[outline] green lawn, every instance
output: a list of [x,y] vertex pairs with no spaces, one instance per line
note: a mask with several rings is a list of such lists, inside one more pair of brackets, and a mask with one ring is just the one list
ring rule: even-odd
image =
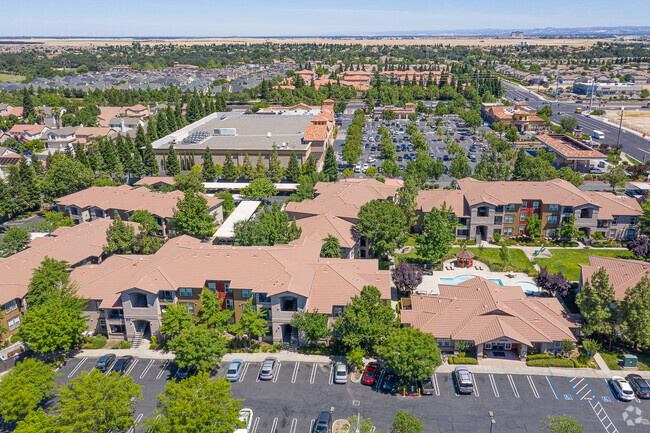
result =
[[546,267],[550,273],[562,272],[568,280],[573,281],[579,280],[580,274],[580,269],[579,264],[589,264],[588,257],[589,255],[629,259],[635,257],[632,253],[626,250],[594,249],[585,250],[583,249],[553,249],[549,249],[554,256],[550,258],[537,258],[536,261],[540,267]]
[[[520,272],[534,273],[536,272],[533,265],[522,250],[515,248],[509,248],[511,260],[510,261],[510,265],[514,266]],[[468,248],[468,251],[470,251],[475,255],[475,259],[489,264],[503,264],[499,255],[500,249],[496,248],[484,248],[482,253],[477,246],[476,248]],[[447,256],[455,256],[462,248],[452,248]]]
[[[599,352],[603,359],[606,363],[610,370],[622,370],[622,368],[619,364],[619,360],[623,359],[623,353],[607,352],[600,350]],[[646,371],[650,370],[650,351],[647,350],[639,353],[633,353],[637,356],[638,360],[637,366],[639,370]]]
[[0,73],[0,82],[21,82],[26,78],[23,76],[10,74]]

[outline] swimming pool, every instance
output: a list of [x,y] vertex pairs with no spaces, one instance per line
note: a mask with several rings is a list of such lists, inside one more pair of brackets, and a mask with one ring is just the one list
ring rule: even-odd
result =
[[[460,275],[453,278],[440,278],[440,284],[454,285],[458,285],[460,283],[471,279],[477,277],[476,275]],[[491,279],[491,281],[495,282],[502,286],[504,285],[500,279]]]
[[[453,278],[440,278],[439,284],[452,285],[457,285],[463,282],[471,279],[476,277],[476,275],[459,275]],[[512,283],[512,285],[520,286],[527,295],[539,293],[540,290],[538,286],[533,283],[524,281]],[[489,279],[492,281],[504,287],[502,280],[498,279]]]

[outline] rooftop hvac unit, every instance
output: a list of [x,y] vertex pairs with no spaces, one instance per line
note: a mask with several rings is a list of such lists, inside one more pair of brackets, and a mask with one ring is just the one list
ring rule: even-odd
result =
[[214,136],[233,136],[237,135],[236,132],[236,128],[215,128],[214,131]]

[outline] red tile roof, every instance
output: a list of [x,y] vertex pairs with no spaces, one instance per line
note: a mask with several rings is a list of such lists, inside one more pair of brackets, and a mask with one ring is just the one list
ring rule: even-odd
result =
[[555,135],[545,134],[536,136],[537,140],[544,144],[552,150],[567,159],[576,158],[599,159],[606,159],[606,156],[600,152],[581,142],[565,135]]

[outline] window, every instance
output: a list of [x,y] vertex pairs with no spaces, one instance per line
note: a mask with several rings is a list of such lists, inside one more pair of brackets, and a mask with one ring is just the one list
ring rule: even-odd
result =
[[631,217],[630,220],[630,224],[633,225],[637,224],[638,220],[638,218],[636,217]]
[[549,207],[549,211],[552,212],[557,212],[559,208],[559,205],[555,204],[550,204]]
[[512,346],[510,342],[506,343],[505,342],[504,349],[507,350],[511,350],[512,348]]
[[438,346],[451,346],[451,342],[450,339],[436,339]]
[[484,217],[488,216],[488,208],[483,206],[484,207],[479,207],[477,210],[477,217]]
[[508,204],[505,209],[507,211],[515,211],[515,204]]
[[564,346],[562,346],[562,342],[560,341],[554,341],[554,348],[556,349],[560,349]]
[[503,213],[504,211],[504,207],[503,205],[500,205],[496,206],[495,212],[498,213]]
[[501,234],[501,229],[499,228],[495,228],[494,230],[494,234]]
[[110,332],[113,333],[123,333],[125,332],[125,328],[124,325],[110,325]]
[[180,305],[189,307],[187,309],[188,314],[189,313],[194,313],[194,303],[189,302],[187,303],[180,303]]
[[550,238],[554,238],[556,235],[556,229],[547,229],[546,232],[546,236]]
[[15,299],[9,302],[10,303],[5,304],[5,313],[8,313],[17,309],[17,302]]
[[216,291],[216,282],[208,282],[207,285],[208,290],[209,290],[213,293],[217,292]]
[[615,216],[613,219],[612,224],[614,225],[618,224],[618,216]]
[[528,207],[528,202],[526,201],[522,201],[521,209],[527,209]]
[[20,324],[20,316],[17,316],[13,318],[8,320],[8,327],[9,331],[12,331],[16,329]]
[[103,210],[99,209],[95,209],[95,216],[98,218],[102,218],[104,217],[104,213]]
[[525,233],[525,227],[524,225],[520,225],[518,229],[518,231],[520,235]]
[[526,212],[521,212],[520,215],[520,222],[523,222],[525,219],[527,215]]
[[550,215],[547,220],[547,223],[550,224],[557,224],[558,218],[556,215]]
[[492,348],[492,344],[491,342],[487,342],[486,344],[485,342],[485,348],[486,350],[490,350]]
[[105,319],[101,319],[98,321],[99,329],[102,331],[106,331],[106,323]]
[[505,236],[512,236],[513,232],[513,228],[511,227],[506,227],[505,229],[504,227],[503,234]]
[[109,319],[122,318],[124,314],[122,309],[113,309],[109,310]]
[[224,282],[224,287],[225,293],[232,293],[232,289],[230,289],[230,282]]
[[343,306],[333,306],[333,316],[336,317],[340,316],[343,314],[344,308]]
[[635,236],[635,230],[633,229],[628,229],[627,235],[627,239],[633,239]]
[[234,310],[234,303],[233,299],[229,298],[225,298],[225,308],[228,310]]
[[270,298],[269,298],[267,293],[258,293],[257,296],[257,301],[260,302],[270,302]]
[[573,211],[572,207],[568,206],[563,206],[562,209],[562,213],[573,213]]
[[164,291],[159,291],[159,300],[165,302],[173,302],[174,297],[174,293],[173,291],[169,291],[163,290]]
[[468,232],[468,230],[466,229],[459,229],[458,232],[458,236],[466,236]]
[[74,215],[78,215],[78,212],[77,208],[73,207],[74,208],[70,208],[71,214]]
[[252,295],[252,290],[248,289],[244,289],[240,292],[242,293],[242,298],[245,299],[249,299]]
[[580,218],[591,218],[592,214],[592,210],[590,209],[582,209],[580,213]]
[[494,224],[497,225],[501,225],[503,221],[503,217],[501,216],[495,216],[494,219]]
[[537,201],[533,201],[532,204],[532,208],[534,209],[538,209],[539,207],[539,202]]
[[191,297],[193,293],[192,290],[192,288],[179,288],[179,296],[182,297]]
[[506,214],[504,220],[505,224],[513,224],[514,222],[514,215],[510,214]]
[[616,230],[610,230],[609,237],[611,238],[615,238],[616,236]]
[[114,217],[117,217],[119,215],[119,211],[116,209],[114,209],[113,212]]
[[297,300],[294,298],[282,298],[281,303],[281,311],[297,311]]

